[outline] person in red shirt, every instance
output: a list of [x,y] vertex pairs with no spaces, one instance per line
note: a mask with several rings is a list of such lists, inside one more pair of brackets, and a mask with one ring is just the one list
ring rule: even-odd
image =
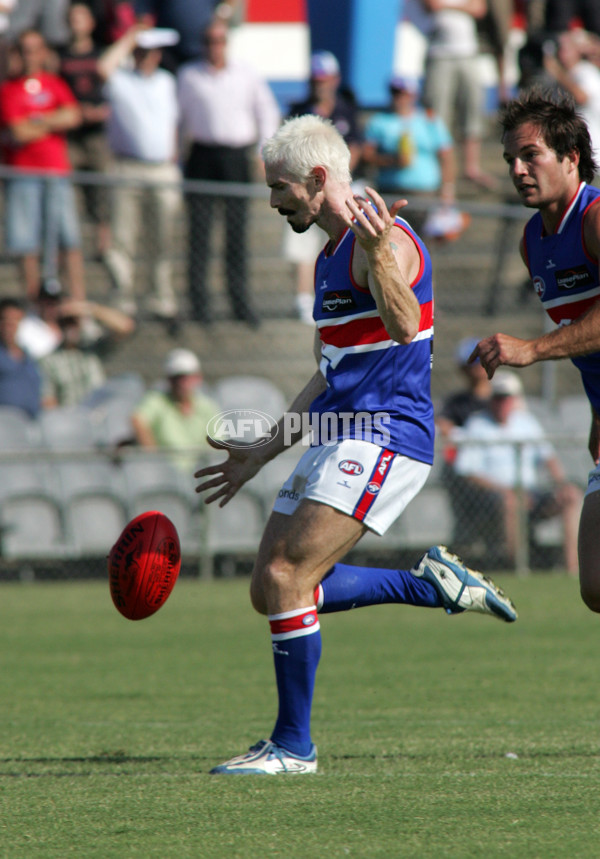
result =
[[[58,76],[46,71],[49,49],[40,31],[29,29],[20,34],[17,44],[23,73],[4,81],[0,87],[0,122],[5,131],[4,162],[19,172],[6,183],[6,247],[20,259],[28,299],[35,298],[42,274],[46,276],[56,275],[58,249],[63,250],[67,279],[72,297],[83,299],[85,294],[81,240],[73,186],[69,178],[71,167],[68,156],[66,132],[81,124],[81,111],[70,87]],[[41,255],[43,272],[39,272]]]

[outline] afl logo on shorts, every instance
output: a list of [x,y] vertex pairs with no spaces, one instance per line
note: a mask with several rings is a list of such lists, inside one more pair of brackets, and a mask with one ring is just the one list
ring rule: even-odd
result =
[[359,462],[351,460],[346,459],[338,464],[338,468],[344,473],[350,475],[358,475],[362,474],[364,470],[363,466]]
[[542,300],[546,287],[545,281],[541,277],[537,276],[533,278],[533,285],[537,295]]
[[373,482],[369,482],[367,485],[367,491],[372,494],[377,494],[379,491],[381,487],[379,483]]

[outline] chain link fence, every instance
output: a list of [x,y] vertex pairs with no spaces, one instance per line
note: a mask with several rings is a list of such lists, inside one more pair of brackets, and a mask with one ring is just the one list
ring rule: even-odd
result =
[[[224,508],[204,504],[194,489],[193,470],[183,471],[171,455],[134,449],[47,449],[43,444],[37,449],[3,452],[0,459],[0,580],[51,578],[86,578],[106,575],[106,558],[112,545],[131,517],[147,510],[161,510],[174,521],[180,535],[183,557],[183,574],[208,578],[248,573],[276,494],[302,452],[295,448],[273,461]],[[451,474],[440,448],[437,452],[437,462],[425,487],[383,538],[368,533],[352,555],[399,567],[412,566],[419,554],[434,544],[445,544],[482,571],[510,570],[523,575],[532,570],[565,569],[563,521],[555,511],[547,515],[528,506],[527,493],[516,487],[516,545],[509,552],[499,495],[477,491]],[[588,467],[585,438],[553,438],[558,453],[569,467],[577,463],[578,475],[568,474],[583,491]],[[198,451],[183,451],[197,459],[198,465],[219,460]]]
[[[226,379],[239,378],[249,392],[251,379],[266,379],[287,404],[313,373],[312,328],[298,319],[295,302],[298,283],[296,265],[283,255],[286,223],[269,209],[268,190],[259,182],[243,185],[206,182],[183,182],[174,172],[157,182],[124,175],[74,173],[81,219],[87,295],[95,301],[122,306],[137,316],[137,333],[105,357],[106,374],[114,379],[134,374],[146,390],[160,382],[164,357],[175,345],[191,348],[202,360],[206,388],[210,394]],[[65,415],[61,443],[47,441],[37,423],[28,432],[32,444],[14,446],[0,429],[0,579],[104,575],[107,552],[127,520],[144,509],[159,508],[172,517],[182,537],[185,574],[209,576],[248,571],[273,500],[300,452],[292,451],[274,462],[225,510],[206,509],[195,495],[192,476],[160,454],[151,454],[126,444],[128,411],[135,403],[132,399],[111,411],[107,403],[81,419],[89,424],[85,443],[75,438],[73,413]],[[436,336],[432,391],[436,402],[460,384],[453,357],[458,338],[501,330],[524,336],[542,333],[545,324],[541,308],[529,298],[516,245],[527,213],[514,203],[465,201],[461,208],[470,212],[473,223],[456,242],[431,243],[436,299]],[[357,551],[397,565],[414,563],[416,553],[434,543],[446,543],[482,568],[545,569],[562,565],[560,521],[530,522],[523,504],[520,509],[518,549],[508,561],[497,509],[490,505],[487,522],[475,521],[482,508],[450,483],[441,451],[427,486],[384,540],[368,535]],[[552,366],[530,368],[522,373],[528,394],[555,403],[580,390],[578,376],[568,362],[553,362]],[[566,438],[556,437],[557,450],[569,465],[569,476],[583,488],[588,471],[584,423]],[[5,253],[0,260],[0,295],[21,293],[16,261]],[[106,217],[113,233],[109,246],[98,255],[98,226]],[[95,189],[102,204],[86,208],[86,190]],[[240,233],[239,213],[243,213],[243,254],[232,238]],[[48,251],[43,270],[50,272],[59,259]],[[431,202],[416,198],[410,201],[414,211],[425,210]],[[0,168],[0,179],[14,178],[12,170]]]

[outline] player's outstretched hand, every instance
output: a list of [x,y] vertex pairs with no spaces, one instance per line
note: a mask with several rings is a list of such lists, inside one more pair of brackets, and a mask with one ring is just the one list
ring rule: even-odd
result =
[[366,251],[374,250],[382,241],[387,241],[397,213],[409,203],[406,199],[397,200],[388,208],[382,197],[372,187],[366,187],[365,192],[369,199],[356,195],[346,200],[346,205],[351,218],[349,225],[356,236],[359,243]]
[[517,367],[527,367],[535,361],[535,352],[531,341],[526,340],[499,333],[479,341],[468,360],[471,364],[479,358],[490,380],[497,368],[502,365]]
[[235,495],[241,487],[257,473],[264,464],[264,460],[257,451],[255,447],[245,446],[219,441],[207,436],[207,440],[210,446],[218,450],[227,451],[228,455],[227,459],[220,463],[204,467],[195,472],[194,477],[201,480],[207,477],[212,478],[199,484],[194,491],[198,493],[217,488],[215,492],[205,498],[204,503],[208,504],[219,500],[219,507],[225,506]]

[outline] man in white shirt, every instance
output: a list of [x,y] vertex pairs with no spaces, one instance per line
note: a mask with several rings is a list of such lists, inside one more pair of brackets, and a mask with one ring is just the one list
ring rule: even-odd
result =
[[[186,179],[239,183],[250,183],[253,178],[253,167],[262,143],[276,131],[280,122],[280,113],[275,99],[267,83],[250,67],[227,59],[227,24],[215,19],[203,33],[205,59],[184,65],[178,72],[178,89],[182,141],[186,152],[184,173]],[[192,318],[209,325],[213,318],[207,279],[207,267],[216,196],[191,191],[187,196],[189,231],[188,285]],[[247,224],[248,202],[247,197],[225,196],[225,264],[226,284],[234,318],[256,325],[258,320],[247,293]]]
[[[106,253],[105,260],[115,284],[121,309],[130,314],[136,311],[134,261],[143,224],[143,254],[147,262],[153,294],[146,299],[146,308],[155,315],[168,321],[174,320],[177,313],[177,303],[172,281],[172,263],[175,226],[180,205],[180,173],[177,162],[178,150],[177,138],[179,118],[174,75],[159,67],[163,47],[179,39],[173,30],[145,29],[135,26],[106,50],[99,62],[99,72],[106,80],[106,91],[111,110],[107,126],[109,144],[114,157],[114,170],[124,181],[116,191],[112,212],[112,245]],[[133,65],[126,64],[132,54]]]
[[[454,439],[461,441],[454,465],[455,473],[464,480],[462,516],[478,518],[482,532],[492,531],[495,522],[503,526],[508,563],[514,564],[519,523],[519,491],[523,492],[524,502],[531,520],[538,521],[560,515],[563,523],[565,567],[570,575],[578,574],[577,533],[583,493],[574,485],[566,481],[562,465],[538,420],[524,407],[522,383],[516,374],[508,370],[499,370],[491,380],[491,398],[488,408],[469,417],[462,428],[455,431]],[[551,483],[544,485],[541,474],[545,470]]]
[[464,177],[484,189],[494,189],[495,180],[483,172],[481,165],[481,141],[484,131],[483,91],[479,61],[479,45],[476,21],[483,19],[487,10],[487,0],[424,0],[424,6],[431,14],[432,31],[429,35],[426,62],[423,102],[442,118],[447,128],[456,132],[461,144]]
[[600,68],[586,58],[586,52],[592,48],[593,43],[584,31],[568,31],[558,35],[556,55],[549,52],[544,53],[544,68],[557,82],[561,88],[570,93],[576,102],[578,111],[585,119],[590,135],[595,158],[600,158]]

